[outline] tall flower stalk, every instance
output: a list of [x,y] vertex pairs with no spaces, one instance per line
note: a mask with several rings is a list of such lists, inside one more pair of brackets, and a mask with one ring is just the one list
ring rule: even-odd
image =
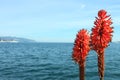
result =
[[73,54],[72,56],[76,63],[77,62],[79,64],[79,68],[80,74],[79,72],[80,76],[79,74],[80,80],[85,80],[85,64],[86,56],[87,56],[90,49],[89,45],[90,37],[87,31],[88,30],[83,29],[81,30],[80,30],[76,36],[76,39],[74,43]]
[[94,23],[94,28],[92,28],[91,38],[92,48],[97,52],[98,56],[98,70],[100,78],[100,80],[104,80],[104,68],[105,70],[104,65],[104,51],[107,46],[108,48],[109,42],[111,42],[112,37],[113,27],[111,27],[112,22],[111,19],[110,15],[107,15],[107,12],[104,10],[100,10],[98,13],[98,17],[96,17],[96,19]]

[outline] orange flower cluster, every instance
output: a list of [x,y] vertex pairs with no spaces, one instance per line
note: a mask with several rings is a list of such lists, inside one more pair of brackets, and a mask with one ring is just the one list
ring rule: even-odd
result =
[[73,54],[72,56],[75,61],[79,64],[80,70],[80,80],[84,80],[84,68],[86,56],[87,56],[90,49],[91,48],[97,52],[98,54],[98,70],[100,78],[100,80],[103,80],[104,78],[104,49],[109,45],[109,41],[110,43],[112,39],[113,27],[111,27],[112,22],[111,19],[110,15],[107,15],[107,12],[104,10],[100,10],[98,13],[98,17],[96,17],[96,19],[94,23],[94,27],[92,29],[91,38],[87,32],[87,30],[83,29],[79,31],[76,37],[76,38],[73,50]]
[[94,23],[95,27],[94,25],[94,28],[92,28],[91,40],[92,44],[91,42],[92,46],[92,47],[96,52],[104,50],[104,48],[106,48],[107,47],[109,42],[111,42],[112,35],[113,29],[113,27],[109,26],[112,24],[111,20],[110,15],[105,15],[108,13],[104,10],[100,10],[98,13],[98,17],[96,17],[96,21]]
[[85,60],[89,50],[90,50],[89,44],[90,38],[89,33],[88,35],[87,30],[83,29],[81,30],[80,30],[76,36],[76,38],[73,50],[73,55],[72,56],[75,61],[80,64],[81,67],[82,65]]

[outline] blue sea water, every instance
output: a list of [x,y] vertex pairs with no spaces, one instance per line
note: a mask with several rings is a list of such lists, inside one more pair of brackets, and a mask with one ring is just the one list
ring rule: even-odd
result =
[[[78,64],[77,64],[73,61],[71,57],[72,53],[73,44],[71,43],[0,43],[0,80],[79,80],[79,71]],[[105,80],[120,80],[120,43],[111,43],[109,47],[105,50]],[[86,61],[86,72],[85,76],[86,80],[99,80],[98,74],[97,63],[97,56],[95,52],[96,51],[90,51]]]

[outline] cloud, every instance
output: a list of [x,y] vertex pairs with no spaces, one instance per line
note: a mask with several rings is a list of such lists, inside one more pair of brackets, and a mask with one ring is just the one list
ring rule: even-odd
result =
[[82,9],[86,7],[86,5],[85,4],[81,4],[80,7]]

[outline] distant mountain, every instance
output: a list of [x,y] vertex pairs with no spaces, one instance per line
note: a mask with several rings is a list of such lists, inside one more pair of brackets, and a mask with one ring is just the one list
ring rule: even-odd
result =
[[24,43],[37,42],[34,40],[24,38],[14,37],[0,37],[0,42],[9,42],[20,43]]

